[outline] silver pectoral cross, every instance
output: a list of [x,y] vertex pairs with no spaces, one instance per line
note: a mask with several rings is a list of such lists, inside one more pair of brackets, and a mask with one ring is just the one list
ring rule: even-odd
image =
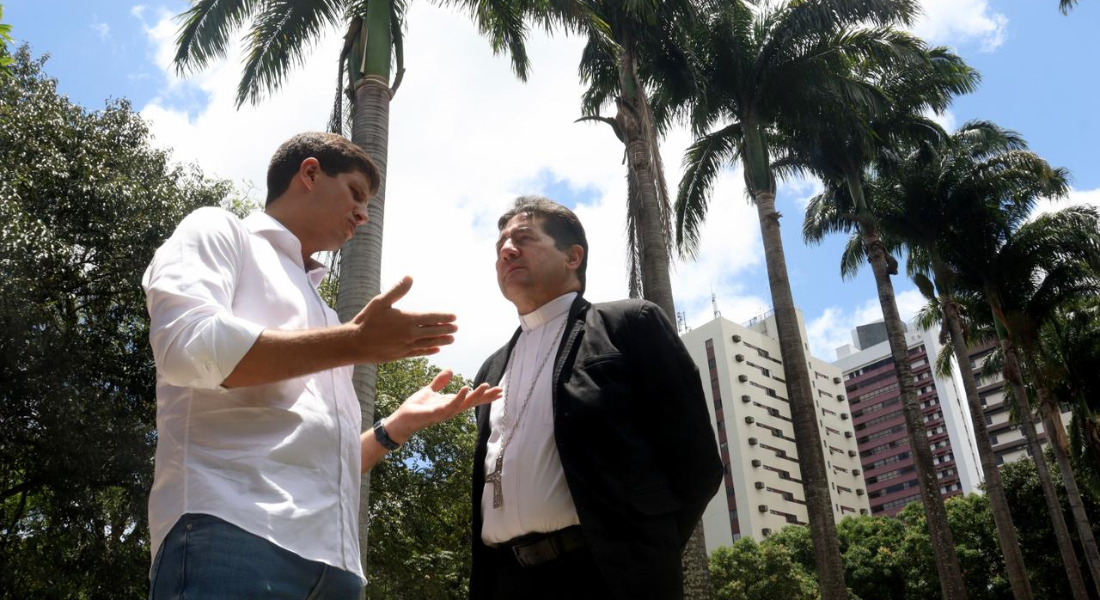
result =
[[495,470],[485,477],[485,482],[493,484],[493,508],[497,509],[501,508],[503,504],[502,481],[503,456],[503,452],[497,456],[495,463]]

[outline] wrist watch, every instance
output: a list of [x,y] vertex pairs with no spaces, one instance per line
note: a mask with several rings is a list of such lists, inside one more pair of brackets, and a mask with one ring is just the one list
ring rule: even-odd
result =
[[384,426],[385,418],[378,419],[373,426],[373,430],[375,438],[383,447],[389,451],[393,451],[398,449],[400,445],[392,440],[386,431]]

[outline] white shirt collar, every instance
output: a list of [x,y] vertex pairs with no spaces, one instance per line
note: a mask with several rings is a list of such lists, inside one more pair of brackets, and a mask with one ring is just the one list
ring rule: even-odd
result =
[[243,221],[248,230],[252,233],[262,235],[271,241],[272,245],[286,253],[301,267],[306,271],[311,282],[315,288],[319,286],[328,271],[323,264],[311,258],[308,265],[302,265],[302,252],[301,243],[297,236],[276,219],[262,210],[250,214]]
[[550,301],[528,314],[519,316],[522,330],[528,332],[537,329],[548,322],[568,312],[578,294],[579,293],[575,292],[569,292]]

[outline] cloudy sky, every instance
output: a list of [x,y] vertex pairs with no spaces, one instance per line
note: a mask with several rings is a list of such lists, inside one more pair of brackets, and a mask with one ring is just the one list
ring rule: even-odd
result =
[[[402,307],[456,311],[461,329],[456,343],[434,360],[471,377],[485,356],[505,341],[516,324],[514,309],[498,295],[492,266],[496,218],[518,194],[541,192],[576,209],[591,237],[588,298],[605,301],[626,296],[622,147],[607,127],[572,123],[579,114],[578,39],[534,33],[528,45],[534,72],[526,85],[515,80],[506,57],[494,57],[465,15],[422,0],[411,3],[406,41],[406,77],[392,104],[383,285],[407,273],[415,278],[414,288]],[[303,65],[293,71],[282,90],[254,106],[235,109],[233,100],[241,66],[237,50],[204,72],[181,78],[169,67],[178,14],[189,4],[181,0],[119,1],[3,0],[5,21],[12,24],[15,39],[29,43],[35,54],[51,54],[46,70],[59,80],[59,90],[90,109],[99,109],[107,98],[127,97],[149,121],[157,144],[170,148],[178,161],[197,163],[207,174],[229,179],[258,199],[263,197],[266,163],[279,143],[297,131],[324,129],[332,100],[340,33],[333,31],[315,45]],[[980,117],[1020,131],[1039,154],[1074,173],[1073,201],[1100,204],[1100,168],[1094,139],[1100,134],[1094,98],[1100,90],[1095,64],[1100,55],[1100,5],[1086,0],[1067,18],[1057,12],[1057,0],[923,0],[924,15],[914,30],[931,42],[952,47],[983,73],[979,92],[959,99],[941,121],[949,128]],[[741,323],[771,307],[755,211],[745,200],[740,170],[730,167],[717,185],[697,262],[677,262],[673,275],[675,299],[690,326],[712,319],[712,292],[722,316]],[[800,239],[801,210],[818,187],[811,180],[782,184],[778,199],[795,299],[805,314],[813,354],[831,361],[852,327],[881,317],[870,272],[843,283],[837,272],[842,239],[807,248]],[[681,178],[680,160],[691,136],[680,128],[661,143],[670,186]],[[902,277],[895,282],[903,315],[912,315],[922,302],[913,285]]]

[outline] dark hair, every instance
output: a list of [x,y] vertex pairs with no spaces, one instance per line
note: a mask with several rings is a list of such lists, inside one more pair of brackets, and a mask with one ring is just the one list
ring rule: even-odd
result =
[[323,172],[331,177],[356,170],[366,175],[370,187],[369,192],[372,197],[377,193],[381,183],[381,176],[377,167],[366,152],[342,136],[330,133],[314,132],[306,132],[294,136],[282,144],[275,152],[268,167],[267,178],[267,195],[266,204],[269,205],[286,192],[292,179],[305,159],[312,157],[317,159]]
[[498,220],[498,231],[502,231],[515,216],[525,214],[532,219],[538,217],[542,222],[542,230],[553,239],[557,249],[563,251],[574,245],[580,245],[584,251],[581,263],[576,272],[583,293],[586,286],[586,271],[588,259],[588,244],[584,228],[577,216],[568,208],[543,196],[533,195],[525,195],[516,199],[513,208],[503,214]]

